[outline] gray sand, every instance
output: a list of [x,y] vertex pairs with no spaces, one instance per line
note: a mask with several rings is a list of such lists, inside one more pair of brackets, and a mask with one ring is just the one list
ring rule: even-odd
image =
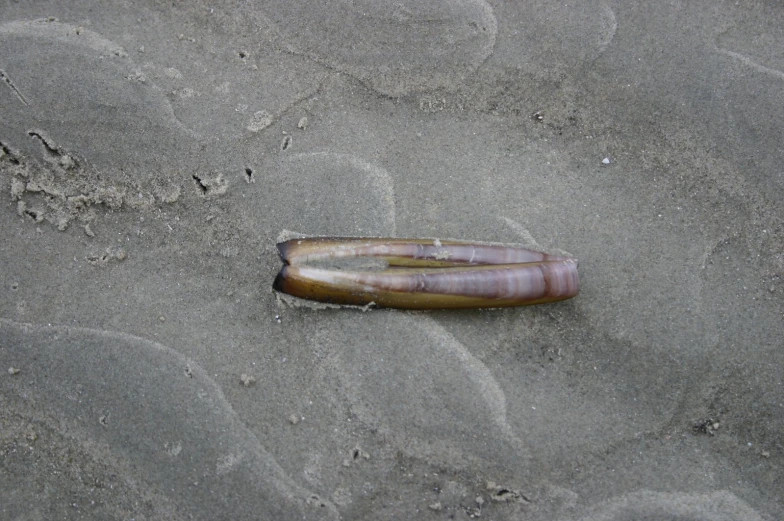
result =
[[[0,10],[0,230],[0,519],[459,519],[603,521],[642,520],[754,521],[784,519],[784,72],[784,7],[774,2],[588,2],[374,1],[319,3],[270,0],[251,3],[8,2]],[[435,237],[528,244],[579,256],[583,291],[571,302],[501,310],[412,312],[299,307],[276,297],[270,285],[280,265],[274,243],[283,229],[309,235]]]

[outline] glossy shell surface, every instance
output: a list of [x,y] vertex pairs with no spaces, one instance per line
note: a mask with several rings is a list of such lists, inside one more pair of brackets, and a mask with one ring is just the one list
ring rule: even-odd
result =
[[[276,290],[301,298],[336,304],[365,305],[372,303],[379,307],[415,309],[509,307],[558,301],[573,297],[579,293],[578,263],[576,259],[515,247],[420,239],[309,238],[291,240],[277,245],[285,265],[276,278],[273,286]],[[332,267],[347,259],[370,258],[381,261],[386,265],[386,269],[343,269]]]

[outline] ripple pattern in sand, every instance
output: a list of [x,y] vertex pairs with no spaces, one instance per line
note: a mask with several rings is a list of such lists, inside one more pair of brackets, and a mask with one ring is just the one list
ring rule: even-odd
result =
[[77,148],[96,162],[111,154],[111,160],[128,167],[138,161],[137,149],[156,150],[171,149],[177,134],[187,132],[177,120],[169,102],[160,90],[146,81],[122,47],[92,31],[57,21],[34,20],[9,22],[0,26],[0,55],[4,56],[0,64],[6,80],[26,102],[26,108],[20,102],[8,115],[5,124],[12,124],[24,131],[31,127],[42,127],[62,141],[67,136],[69,146]]
[[337,518],[333,505],[295,483],[260,444],[257,438],[240,421],[218,387],[202,369],[167,347],[131,335],[81,328],[30,325],[1,320],[0,325],[0,367],[17,367],[20,373],[5,376],[0,383],[0,397],[10,402],[19,414],[46,415],[46,423],[70,437],[89,441],[85,446],[97,447],[124,462],[133,478],[162,494],[181,511],[202,519],[220,519],[228,511],[238,518],[310,519]]
[[492,52],[495,43],[497,24],[491,7],[483,0],[381,2],[370,0],[355,2],[335,1],[325,10],[313,10],[308,3],[266,0],[257,3],[282,33],[294,52],[305,55],[328,66],[350,74],[381,93],[390,96],[399,96],[419,91],[441,88],[451,89],[467,75],[476,70]]
[[[511,459],[522,463],[529,457],[527,449],[513,433],[506,420],[506,399],[503,391],[487,367],[432,319],[395,313],[378,312],[361,315],[346,316],[346,320],[341,320],[341,336],[323,335],[316,339],[319,348],[331,352],[330,368],[341,382],[353,412],[361,421],[378,429],[403,453],[432,463],[461,468],[480,461],[488,461],[499,465]],[[377,346],[386,345],[394,337],[389,349],[380,350]],[[388,339],[382,345],[380,338]]]
[[273,215],[267,214],[266,205],[256,207],[253,211],[264,212],[257,217],[257,222],[268,222],[273,218],[272,229],[289,229],[312,235],[338,235],[395,236],[395,216],[394,187],[391,175],[383,168],[354,155],[329,152],[312,152],[283,157],[268,180],[271,187],[269,195],[288,202]]

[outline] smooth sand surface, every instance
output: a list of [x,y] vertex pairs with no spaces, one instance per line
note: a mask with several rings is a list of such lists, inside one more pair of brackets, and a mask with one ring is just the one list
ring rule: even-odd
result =
[[[5,2],[0,9],[0,356],[0,519],[403,519],[771,521],[784,517],[784,7],[775,2],[486,2],[479,0],[312,2],[273,0],[253,2]],[[284,231],[308,235],[430,237],[526,244],[579,257],[582,293],[571,301],[517,309],[419,312],[313,308],[287,304],[270,289],[280,263],[274,245]]]

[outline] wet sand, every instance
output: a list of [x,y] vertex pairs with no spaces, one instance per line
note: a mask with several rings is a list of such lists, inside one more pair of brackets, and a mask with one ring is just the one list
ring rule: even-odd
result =
[[[0,11],[0,230],[0,519],[461,519],[603,521],[670,519],[751,521],[783,519],[784,443],[784,147],[784,8],[772,3],[689,2],[684,5],[590,1],[574,5],[460,0],[451,2],[255,3],[7,3]],[[579,257],[582,294],[566,302],[515,309],[413,312],[302,307],[280,299],[270,288],[280,264],[274,244],[281,234],[452,238],[520,244]]]

